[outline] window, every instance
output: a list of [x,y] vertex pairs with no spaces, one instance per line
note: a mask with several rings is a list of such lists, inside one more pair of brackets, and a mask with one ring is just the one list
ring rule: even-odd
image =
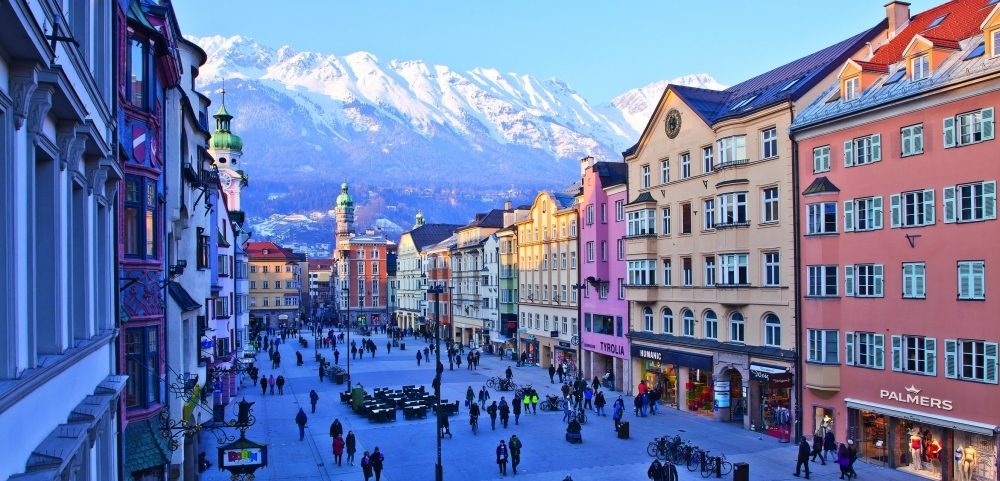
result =
[[830,170],[830,145],[826,145],[819,147],[813,149],[813,162],[814,173],[826,172]]
[[265,296],[261,299],[263,299],[263,306],[265,306],[265,307],[269,305],[269,298]]
[[690,257],[683,257],[682,260],[682,285],[686,287],[691,287],[693,284],[692,266]]
[[856,265],[845,265],[845,296],[868,297],[883,297],[883,274],[884,270],[882,264],[858,264]]
[[706,256],[704,262],[704,286],[709,287],[714,286],[716,282],[715,277],[716,272],[715,257],[713,256]]
[[772,127],[761,132],[761,151],[762,159],[769,159],[778,155],[778,136],[776,127]]
[[586,207],[586,225],[593,225],[594,223],[594,205],[589,203]]
[[944,119],[943,126],[944,147],[948,148],[976,143],[994,138],[994,108],[986,108],[981,110],[966,113]]
[[845,332],[845,364],[876,369],[884,369],[884,335],[867,332]]
[[778,187],[769,187],[762,190],[762,223],[774,223],[779,221],[779,209]]
[[747,225],[749,221],[747,214],[747,192],[735,192],[737,193],[722,194],[718,196],[718,225],[723,226],[732,226]]
[[714,159],[713,150],[712,146],[702,147],[703,167],[703,173],[710,173],[714,171]]
[[605,203],[601,203],[600,218],[602,223],[606,224],[607,222],[607,204]]
[[742,314],[738,312],[734,312],[730,315],[729,330],[729,338],[730,342],[745,343],[745,320]]
[[848,101],[853,100],[859,98],[861,93],[860,80],[860,76],[855,76],[849,78],[844,81],[844,100]]
[[839,362],[838,351],[839,353],[838,338],[838,330],[825,330],[807,329],[807,336],[808,343],[807,350],[807,362],[820,363],[835,364]]
[[720,277],[719,282],[724,285],[735,285],[742,286],[749,285],[748,272],[748,254],[744,253],[726,254],[719,256],[720,262]]
[[636,261],[628,261],[627,265],[628,277],[628,284],[634,286],[655,286],[655,272],[656,264],[655,260],[640,260]]
[[880,134],[866,136],[844,142],[844,157],[845,167],[848,167],[873,163],[881,160],[881,151]]
[[[270,288],[270,282],[266,280],[264,280],[263,283],[263,289],[265,289],[266,290]],[[276,282],[278,282],[277,280]]]
[[653,322],[654,324],[652,308],[648,307],[643,308],[644,330],[648,332],[653,332]]
[[682,226],[681,234],[690,234],[691,232],[692,220],[691,203],[681,203],[682,213]]
[[[601,242],[601,260],[606,262],[608,260],[608,256],[607,241],[603,240]],[[565,268],[565,261],[563,264],[563,268]],[[563,254],[563,259],[565,259],[565,254]]]
[[617,242],[617,260],[624,260],[625,258],[625,246],[624,239],[618,239]]
[[[123,218],[123,239],[125,256],[149,259],[155,259],[157,254],[158,210],[157,206],[158,200],[156,184],[153,180],[140,177],[127,177],[126,182],[126,189],[124,206],[125,210]],[[203,268],[208,266],[208,251]]]
[[837,215],[837,204],[834,202],[824,202],[820,203],[810,204],[807,207],[807,235],[833,234],[837,232],[836,226],[838,222]]
[[684,153],[680,155],[681,169],[681,178],[684,179],[691,177],[690,153]]
[[[586,258],[588,263],[594,262],[595,256],[594,241],[588,241],[586,244]],[[545,267],[545,261],[543,261],[543,270]]]
[[746,137],[741,135],[728,137],[721,139],[717,142],[718,146],[719,156],[720,161],[717,167],[725,167],[745,163],[748,158],[746,152]]
[[944,223],[979,221],[990,219],[996,219],[996,181],[988,181],[960,185],[953,187],[944,187],[943,191]]
[[935,224],[935,197],[933,188],[925,190],[906,192],[890,196],[891,227],[895,228],[902,227],[914,227]]
[[671,232],[671,211],[670,207],[662,207],[661,210],[661,220],[662,224],[661,235],[665,236],[669,236]]
[[211,240],[210,236],[205,234],[204,228],[200,227],[196,229],[197,243],[197,269],[206,269],[210,267],[210,257]]
[[781,347],[781,326],[779,318],[774,313],[769,313],[764,318],[764,345],[772,347]]
[[911,60],[911,79],[915,81],[921,80],[929,77],[930,75],[929,55],[925,54],[916,57]]
[[642,188],[646,188],[650,187],[651,183],[650,176],[650,168],[648,164],[641,166],[641,184]]
[[858,231],[868,231],[881,229],[883,224],[882,220],[883,216],[883,201],[881,196],[876,196],[845,201],[844,208],[844,228],[845,232]]
[[674,334],[673,317],[672,310],[668,308],[663,308],[661,311],[661,316],[663,333],[668,334]]
[[718,339],[718,320],[716,314],[711,309],[705,313],[704,317],[705,329],[705,339]]
[[643,209],[639,210],[627,212],[627,234],[629,237],[655,235],[655,209]]
[[598,284],[598,294],[600,299],[607,299],[609,291],[609,282],[602,282]]
[[130,79],[128,87],[128,99],[131,106],[140,109],[146,109],[147,105],[148,90],[147,74],[149,70],[147,61],[148,55],[148,50],[145,43],[137,39],[130,39],[129,43],[130,53],[128,59],[128,74]]
[[837,284],[837,265],[821,265],[817,266],[807,266],[808,282],[807,296],[814,297],[829,297],[838,295]]
[[995,57],[1000,56],[1000,29],[996,29],[991,32],[992,40],[992,56]]
[[576,252],[571,250],[570,255],[569,269],[575,269],[577,264]]
[[892,351],[891,370],[896,371],[935,376],[936,372],[936,339],[922,336],[898,336],[891,336],[891,347]]
[[670,182],[669,159],[662,159],[660,162],[660,183],[666,183]]
[[763,282],[764,286],[780,286],[780,257],[779,252],[763,252],[764,270]]
[[125,338],[126,372],[128,379],[126,385],[126,407],[131,408],[144,408],[160,402],[160,386],[159,333],[157,326],[142,327],[125,329]]
[[616,221],[625,221],[624,200],[617,200],[615,203],[616,217]]
[[945,339],[945,376],[949,378],[956,378],[997,384],[998,344],[976,340],[953,340]]
[[924,149],[923,134],[923,129],[922,124],[913,125],[901,128],[901,156],[909,156],[923,153]]
[[683,336],[693,337],[695,334],[695,321],[693,313],[690,309],[682,309]]
[[663,285],[667,287],[672,286],[672,261],[669,259],[662,259],[663,275]]
[[626,298],[625,282],[625,278],[618,278],[618,299],[621,300]]
[[710,230],[715,228],[715,203],[714,199],[704,199],[703,216],[703,230]]
[[[567,255],[564,251],[560,255],[560,269],[562,270],[566,270],[568,266],[567,265]],[[605,251],[603,256],[605,261],[606,259],[606,245],[602,246],[602,247]]]
[[985,261],[960,261],[958,264],[958,299],[964,299],[981,300],[985,298],[984,284],[985,278]]
[[257,281],[250,281],[250,289],[252,290],[257,289],[256,282]]
[[902,279],[903,279],[902,294],[903,298],[926,298],[926,267],[924,262],[914,262],[912,263],[902,263],[903,272]]

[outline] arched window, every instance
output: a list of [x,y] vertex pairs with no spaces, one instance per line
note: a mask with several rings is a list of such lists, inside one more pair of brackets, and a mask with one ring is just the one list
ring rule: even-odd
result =
[[732,342],[745,343],[745,320],[743,315],[739,312],[733,312],[730,317],[730,341]]
[[712,310],[708,310],[704,315],[705,327],[705,339],[718,339],[718,323],[717,316]]
[[781,347],[781,329],[780,320],[774,313],[768,313],[764,319],[764,343],[766,346],[777,347]]
[[666,307],[662,309],[661,313],[663,328],[663,332],[667,334],[674,334],[673,317],[672,310]]
[[695,321],[693,313],[690,309],[686,308],[682,310],[683,334],[685,336],[693,337],[695,334]]
[[643,310],[643,317],[645,326],[645,331],[649,332],[653,332],[653,313],[651,307],[645,307]]

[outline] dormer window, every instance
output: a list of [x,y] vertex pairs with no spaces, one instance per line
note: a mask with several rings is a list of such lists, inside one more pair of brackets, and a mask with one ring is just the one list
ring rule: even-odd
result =
[[928,54],[924,54],[916,57],[911,60],[912,69],[911,70],[912,74],[911,78],[915,81],[924,79],[930,77],[930,63]]
[[991,57],[1000,57],[1000,29],[995,29],[990,34],[992,38],[992,48]]
[[850,78],[849,78],[844,81],[844,99],[850,101],[859,98],[861,93],[860,82],[860,76],[855,76]]

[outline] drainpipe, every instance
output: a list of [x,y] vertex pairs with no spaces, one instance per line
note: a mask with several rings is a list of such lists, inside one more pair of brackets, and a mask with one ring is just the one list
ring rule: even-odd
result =
[[792,179],[793,201],[793,263],[794,269],[793,278],[794,308],[793,321],[795,325],[795,368],[796,372],[795,387],[796,404],[794,409],[795,439],[802,439],[802,430],[804,385],[803,378],[804,369],[801,352],[803,329],[801,311],[802,304],[801,299],[801,255],[800,224],[799,166],[798,143],[793,138],[792,143]]

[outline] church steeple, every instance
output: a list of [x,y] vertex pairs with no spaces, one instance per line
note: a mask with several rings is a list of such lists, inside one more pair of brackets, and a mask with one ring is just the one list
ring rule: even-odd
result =
[[216,122],[216,126],[209,143],[209,152],[219,173],[220,182],[230,210],[241,210],[240,201],[240,192],[246,181],[246,175],[241,169],[240,164],[243,144],[242,139],[231,131],[231,122],[234,117],[228,112],[225,103],[225,90],[223,86],[221,104],[219,110],[214,116]]
[[217,113],[213,116],[216,120],[216,127],[211,140],[211,148],[218,150],[227,150],[241,153],[243,144],[241,139],[238,135],[231,133],[231,122],[234,117],[227,110],[225,104],[225,88],[221,90],[222,96],[221,104]]
[[337,224],[336,235],[337,245],[339,246],[348,241],[354,232],[353,224],[354,222],[354,203],[352,198],[348,191],[348,185],[345,181],[341,186],[341,192],[336,199],[335,208],[334,210]]

